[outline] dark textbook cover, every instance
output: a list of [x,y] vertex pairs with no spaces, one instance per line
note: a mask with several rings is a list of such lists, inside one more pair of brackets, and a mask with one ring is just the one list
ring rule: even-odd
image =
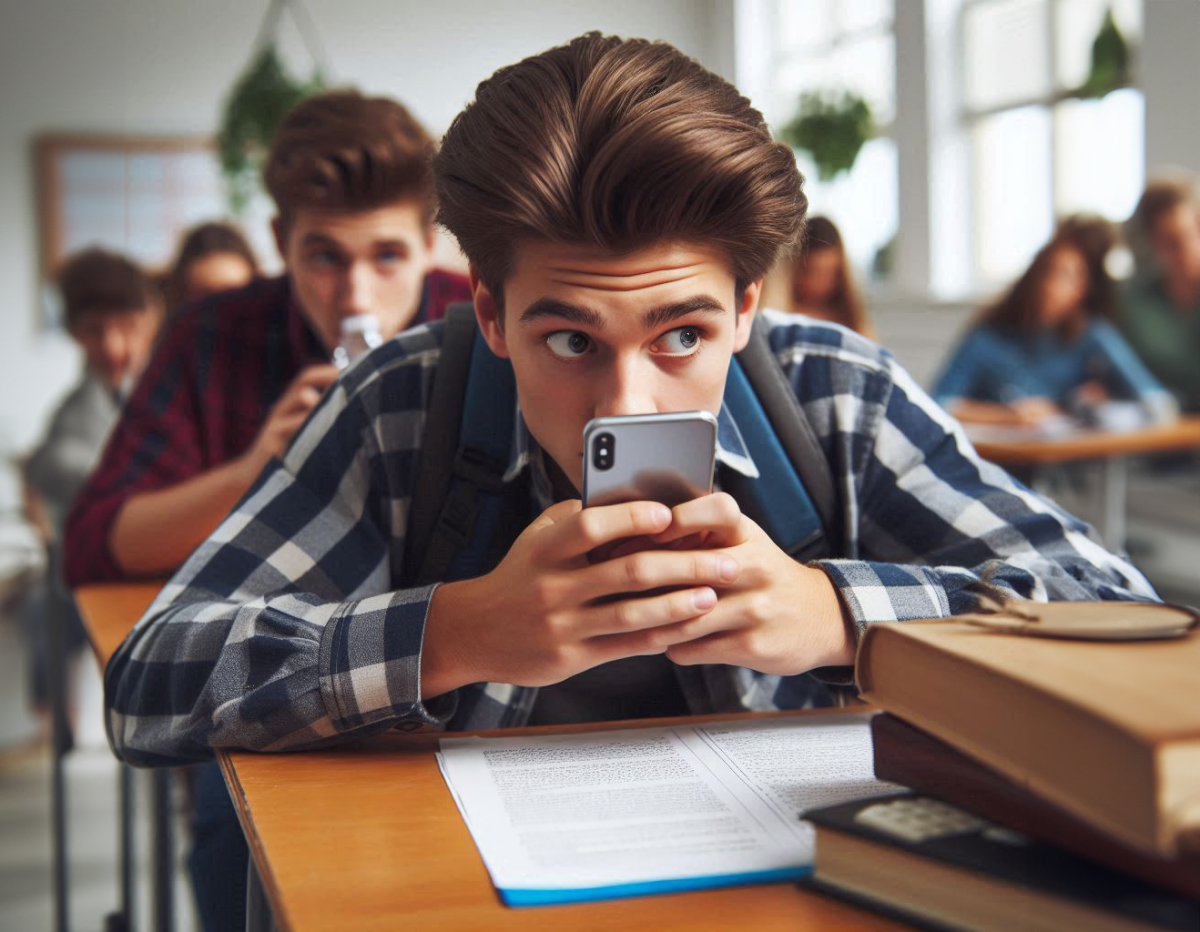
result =
[[1100,831],[928,733],[886,712],[871,718],[875,775],[882,781],[895,783],[946,801],[989,820],[1034,837],[1181,895],[1200,901],[1200,855],[1188,854],[1169,860],[1144,854]]
[[[1194,932],[1200,928],[1200,902],[1158,888],[1012,830],[993,825],[947,805],[916,794],[893,794],[809,811],[803,816],[817,828],[814,889],[832,889],[847,898],[882,906],[886,911],[910,915],[928,926],[977,928],[1163,930]],[[878,817],[881,809],[898,803],[931,804],[959,815],[959,824],[947,827],[934,818],[932,835],[918,840],[903,836]],[[909,818],[908,826],[926,824]]]

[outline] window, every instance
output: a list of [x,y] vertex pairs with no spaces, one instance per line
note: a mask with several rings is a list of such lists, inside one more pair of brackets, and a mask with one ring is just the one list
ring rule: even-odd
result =
[[738,84],[776,129],[796,115],[801,93],[851,91],[863,97],[871,107],[877,134],[863,146],[852,169],[829,181],[822,181],[808,152],[797,152],[798,165],[805,176],[810,215],[826,215],[839,226],[851,260],[867,276],[878,267],[877,257],[893,240],[900,225],[896,144],[891,135],[896,103],[894,0],[744,0],[739,6]]
[[1144,184],[1144,124],[1142,94],[1130,86],[1092,100],[1077,95],[1091,70],[1092,46],[1109,8],[1126,43],[1135,47],[1141,33],[1141,4],[1136,0],[961,0],[959,50],[963,122],[970,141],[973,254],[976,287],[984,288],[1013,280],[1052,233],[1056,218],[1078,212],[1093,212],[1121,222],[1131,214]]

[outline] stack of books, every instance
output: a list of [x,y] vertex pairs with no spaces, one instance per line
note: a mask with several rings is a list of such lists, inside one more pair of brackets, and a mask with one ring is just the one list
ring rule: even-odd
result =
[[[1200,632],[1153,640],[1095,641],[1037,637],[994,631],[994,618],[967,615],[960,619],[872,626],[859,649],[856,677],[862,698],[885,711],[872,720],[876,776],[915,792],[854,802],[804,814],[818,828],[813,886],[933,928],[1050,930],[1200,930]],[[1158,627],[1171,611],[1187,619],[1184,610],[1144,603],[1054,603],[1037,607],[1036,625],[1088,613],[1104,619]]]

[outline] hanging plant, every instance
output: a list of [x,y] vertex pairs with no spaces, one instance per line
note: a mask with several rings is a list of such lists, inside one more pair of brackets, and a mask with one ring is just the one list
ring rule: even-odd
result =
[[[282,13],[285,8],[291,9],[291,0],[272,0],[256,43],[257,52],[233,88],[225,104],[217,139],[219,160],[228,184],[230,207],[238,215],[260,189],[262,165],[277,127],[286,113],[302,100],[324,88],[325,82],[319,65],[307,81],[294,78],[284,66],[277,49],[277,36]],[[306,35],[310,53],[318,63],[322,59]]]
[[1087,79],[1077,92],[1077,96],[1084,98],[1102,98],[1113,91],[1132,85],[1130,49],[1116,23],[1111,6],[1106,14],[1092,46],[1091,68]]
[[830,92],[807,93],[801,94],[799,110],[796,116],[780,130],[781,139],[794,148],[808,152],[816,164],[821,181],[830,181],[839,174],[852,168],[861,149],[873,132],[873,116],[869,105],[865,99],[854,92],[844,91],[840,93]]

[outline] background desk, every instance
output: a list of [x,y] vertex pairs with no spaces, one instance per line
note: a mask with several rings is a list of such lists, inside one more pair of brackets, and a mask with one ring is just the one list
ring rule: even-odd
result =
[[1101,465],[1101,501],[1097,528],[1108,547],[1118,550],[1124,548],[1128,466],[1128,456],[1174,452],[1200,449],[1200,415],[1183,416],[1173,424],[1122,432],[1087,431],[1054,440],[981,441],[974,444],[977,452],[985,459],[1009,469],[1021,467],[1038,468],[1073,462],[1098,461]]
[[[74,593],[77,605],[102,674],[112,656],[159,592],[162,582],[90,585],[79,588]],[[171,803],[171,771],[163,768],[151,771],[153,831],[152,873],[153,879],[153,904],[152,929],[170,931],[174,926],[173,869],[173,841]],[[134,925],[133,904],[134,841],[133,824],[133,770],[127,765],[121,764],[120,799],[121,915],[110,927],[132,929]],[[56,799],[56,811],[61,811],[61,802]]]
[[[718,929],[775,930],[895,930],[907,927],[785,883],[571,905],[513,909],[502,905],[435,762],[438,735],[402,735],[394,733],[328,751],[287,754],[218,753],[219,759],[277,924],[283,930],[371,929],[606,930]],[[512,735],[594,730],[599,727],[647,727],[681,721],[672,719],[605,725],[529,728],[482,733]],[[741,716],[707,716],[686,721],[746,718]]]

